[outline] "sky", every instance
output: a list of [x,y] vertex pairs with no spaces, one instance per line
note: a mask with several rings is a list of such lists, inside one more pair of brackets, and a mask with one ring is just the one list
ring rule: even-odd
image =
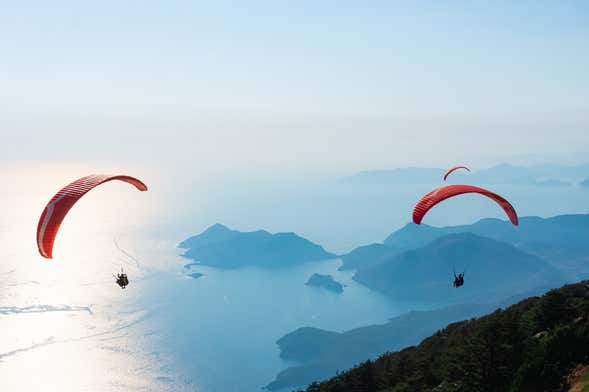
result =
[[0,16],[0,132],[2,136],[1,162],[28,161],[94,161],[198,171],[215,175],[228,172],[335,171],[345,173],[358,170],[418,165],[447,165],[459,161],[483,165],[518,156],[580,156],[589,149],[589,4],[581,1],[467,1],[366,2],[344,1],[106,1],[96,2],[62,1],[25,1],[3,4]]

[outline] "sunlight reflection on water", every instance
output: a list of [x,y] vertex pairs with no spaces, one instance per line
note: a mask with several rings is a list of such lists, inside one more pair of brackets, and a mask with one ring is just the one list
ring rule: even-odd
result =
[[[24,197],[9,193],[5,198],[19,207],[8,213],[1,224],[2,266],[0,273],[0,329],[7,332],[0,336],[0,384],[10,389],[75,391],[160,390],[239,391],[257,389],[271,380],[286,364],[279,359],[275,340],[303,324],[329,328],[358,326],[371,321],[383,321],[400,309],[351,281],[351,272],[337,272],[338,260],[277,270],[251,268],[229,271],[200,268],[206,275],[196,280],[188,278],[175,248],[178,238],[170,239],[157,230],[150,232],[157,210],[155,201],[125,184],[109,184],[86,195],[71,211],[61,229],[54,248],[55,260],[44,260],[37,253],[34,238],[37,220],[43,206],[56,189],[46,184],[34,184],[36,176],[32,176],[19,185]],[[311,272],[331,272],[348,285],[345,295],[340,296],[303,286]],[[129,273],[131,284],[125,291],[117,287],[111,274],[122,267]],[[52,178],[61,185],[72,179]]]
[[131,306],[138,291],[118,289],[111,275],[122,267],[132,271],[134,279],[140,279],[148,268],[139,270],[134,262],[119,251],[113,244],[113,234],[123,238],[121,242],[129,241],[125,233],[132,233],[149,217],[150,205],[154,200],[120,184],[105,184],[104,189],[97,189],[87,195],[71,211],[61,228],[55,247],[54,260],[44,260],[37,253],[35,238],[36,223],[43,206],[59,188],[75,178],[48,170],[44,171],[1,171],[8,186],[0,201],[6,208],[0,222],[1,267],[0,273],[0,384],[3,390],[91,391],[130,390],[182,390],[181,385],[174,385],[172,376],[161,370],[142,334],[133,333],[132,328],[149,317],[149,312]]

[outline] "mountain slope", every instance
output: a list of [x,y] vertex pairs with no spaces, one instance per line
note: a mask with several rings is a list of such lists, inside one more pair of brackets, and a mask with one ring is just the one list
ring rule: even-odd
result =
[[383,259],[389,258],[400,252],[397,249],[381,244],[376,243],[356,248],[347,254],[340,256],[343,262],[339,269],[340,270],[346,270],[362,268],[369,264],[381,261]]
[[407,168],[401,168],[386,170],[373,170],[363,171],[348,177],[343,178],[341,182],[360,185],[397,184],[429,184],[439,182],[443,175],[445,169],[437,168],[429,168],[409,167]]
[[393,232],[384,240],[383,244],[373,244],[359,247],[342,257],[344,264],[341,269],[354,269],[371,264],[383,255],[390,256],[394,254],[424,246],[436,239],[448,234],[468,232],[500,241],[507,242],[525,251],[545,258],[556,263],[570,264],[574,260],[581,259],[585,261],[589,252],[589,214],[573,214],[569,215],[560,215],[548,218],[533,217],[520,217],[520,225],[516,227],[503,220],[489,218],[480,220],[470,225],[464,225],[441,227],[435,227],[424,224],[417,225],[413,223],[409,223],[402,228]]
[[572,215],[561,215],[548,218],[532,217],[521,217],[519,226],[515,227],[502,220],[496,219],[482,219],[471,225],[453,226],[438,228],[425,225],[416,225],[412,223],[393,233],[385,239],[384,244],[392,248],[399,249],[413,248],[424,245],[436,238],[453,233],[469,232],[497,240],[511,243],[525,251],[549,258],[560,258],[584,256],[589,253],[589,214],[576,214]]
[[277,341],[281,358],[292,361],[296,361],[297,365],[292,366],[280,372],[266,388],[272,390],[307,385],[314,380],[323,379],[334,376],[338,370],[349,368],[365,360],[375,358],[381,353],[396,350],[419,343],[423,339],[450,323],[486,314],[498,308],[506,307],[532,295],[542,294],[549,290],[547,286],[492,303],[452,305],[438,309],[422,311],[412,311],[395,317],[383,324],[364,326],[340,333],[309,327],[300,328],[284,336]]
[[375,244],[358,247],[351,252],[342,256],[343,264],[341,269],[362,269],[401,252],[422,247],[443,236],[455,233],[472,233],[511,244],[524,252],[536,255],[548,261],[572,279],[580,279],[589,276],[589,227],[589,214],[576,214],[572,215],[561,215],[548,218],[532,217],[520,217],[520,225],[516,227],[503,220],[495,219],[482,219],[470,225],[466,225],[442,227],[433,227],[426,224],[417,225],[410,223],[389,235],[382,244]]
[[[551,265],[536,256],[521,251],[509,244],[469,233],[447,234],[435,240],[424,247],[404,252],[390,258],[357,270],[354,279],[370,288],[384,293],[397,299],[412,299],[440,301],[457,300],[482,300],[497,299],[539,286],[547,285],[556,282],[562,283],[565,279]],[[457,272],[466,271],[466,284],[458,290],[451,286],[453,269]]]
[[399,352],[384,354],[375,361],[367,361],[327,381],[310,385],[307,392],[323,392],[364,391],[369,392],[434,391],[439,392],[462,391],[524,391],[567,391],[567,376],[575,366],[589,363],[589,282],[582,282],[551,291],[539,298],[533,297],[483,317],[451,324],[425,340],[416,347],[410,347]]
[[397,350],[417,343],[427,336],[451,322],[484,314],[496,309],[498,305],[490,304],[460,304],[437,310],[427,311],[413,311],[394,318],[384,324],[367,326],[340,333],[308,327],[299,328],[279,339],[277,343],[281,351],[281,358],[296,361],[301,364],[295,366],[291,366],[277,375],[275,380],[265,387],[269,390],[276,390],[288,387],[294,387],[308,384],[315,380],[333,375],[339,370],[347,368],[368,358],[373,358],[386,351]]
[[[570,186],[572,182],[577,182],[587,177],[589,173],[589,164],[570,166],[551,164],[546,164],[530,166],[518,166],[505,163],[479,170],[472,167],[473,171],[469,173],[460,172],[454,173],[447,179],[449,183],[461,182],[466,180],[470,183],[485,184],[508,184],[528,186]],[[410,167],[385,170],[377,170],[363,171],[341,180],[345,182],[364,185],[395,184],[439,184],[446,169],[438,168],[428,168]]]

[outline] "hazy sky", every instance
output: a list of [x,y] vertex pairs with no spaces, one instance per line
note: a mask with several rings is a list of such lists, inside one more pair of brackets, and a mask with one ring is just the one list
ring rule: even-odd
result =
[[111,160],[150,165],[189,166],[208,171],[304,169],[353,170],[415,165],[443,165],[455,162],[486,163],[506,157],[533,154],[565,155],[589,150],[589,4],[582,1],[469,1],[459,2],[419,1],[246,1],[107,1],[91,2],[59,1],[4,2],[0,11],[0,104],[1,160]]

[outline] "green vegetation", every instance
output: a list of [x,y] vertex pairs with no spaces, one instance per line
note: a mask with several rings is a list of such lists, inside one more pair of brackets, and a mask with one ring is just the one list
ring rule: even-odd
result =
[[345,391],[366,392],[398,392],[421,391],[443,392],[546,391],[564,391],[568,386],[567,377],[575,366],[589,363],[589,281],[554,289],[541,297],[528,298],[504,310],[500,309],[487,316],[451,324],[425,340],[417,346],[407,348],[399,352],[385,354],[373,361],[367,361],[325,382],[310,384],[307,392],[341,392]]

